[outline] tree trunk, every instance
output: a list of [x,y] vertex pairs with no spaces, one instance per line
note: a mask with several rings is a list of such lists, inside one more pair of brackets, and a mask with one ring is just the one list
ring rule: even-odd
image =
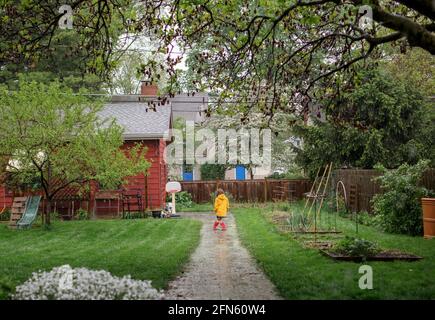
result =
[[51,203],[52,199],[51,190],[51,182],[52,184],[51,177],[51,163],[48,159],[47,176],[47,182],[46,195],[47,203],[45,225],[48,226],[50,225],[51,209]]
[[51,199],[50,197],[46,197],[47,199],[47,203],[46,207],[45,218],[44,225],[45,225],[49,226],[51,222],[50,215],[51,217]]
[[254,175],[253,170],[252,166],[251,168],[250,166],[248,170],[250,180],[253,180]]

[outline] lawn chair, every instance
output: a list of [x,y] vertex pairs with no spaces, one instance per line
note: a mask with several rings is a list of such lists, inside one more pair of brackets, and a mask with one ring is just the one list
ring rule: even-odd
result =
[[30,228],[32,224],[36,218],[41,198],[41,196],[30,196],[27,200],[24,213],[21,218],[16,224],[18,229],[23,229]]
[[122,217],[124,219],[128,219],[136,217],[144,217],[144,210],[141,191],[140,189],[131,189],[129,190],[124,190],[121,195]]

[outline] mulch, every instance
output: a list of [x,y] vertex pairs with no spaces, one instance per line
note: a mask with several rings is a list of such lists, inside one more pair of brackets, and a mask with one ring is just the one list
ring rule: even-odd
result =
[[375,255],[366,257],[360,256],[351,256],[329,250],[320,249],[321,253],[335,260],[360,262],[363,261],[417,261],[422,259],[422,257],[416,255],[403,252],[396,250],[385,250]]

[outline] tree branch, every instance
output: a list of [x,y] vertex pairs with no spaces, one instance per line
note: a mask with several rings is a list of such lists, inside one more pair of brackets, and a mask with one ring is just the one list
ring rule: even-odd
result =
[[395,0],[398,2],[409,8],[410,8],[427,17],[433,20],[435,20],[435,2],[431,0]]
[[429,31],[423,26],[403,16],[394,15],[385,11],[379,6],[375,5],[373,8],[373,17],[375,21],[380,22],[384,26],[399,32],[406,36],[408,41],[411,46],[417,46],[422,48],[426,50],[432,54],[435,54],[435,35]]

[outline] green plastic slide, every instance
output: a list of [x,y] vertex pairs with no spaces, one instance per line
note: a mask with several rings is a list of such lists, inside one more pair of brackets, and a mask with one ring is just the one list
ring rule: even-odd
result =
[[38,211],[39,205],[41,198],[41,196],[30,196],[27,201],[24,213],[20,220],[17,223],[17,228],[30,228],[32,224],[36,218]]

